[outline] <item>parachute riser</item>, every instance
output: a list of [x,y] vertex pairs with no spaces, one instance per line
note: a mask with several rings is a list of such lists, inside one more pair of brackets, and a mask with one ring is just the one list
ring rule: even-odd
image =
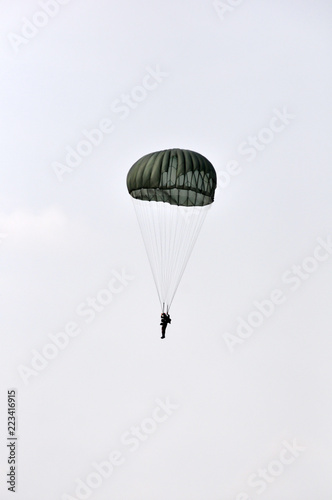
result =
[[168,304],[162,303],[162,313],[165,313],[165,311],[167,315],[169,312],[170,306]]

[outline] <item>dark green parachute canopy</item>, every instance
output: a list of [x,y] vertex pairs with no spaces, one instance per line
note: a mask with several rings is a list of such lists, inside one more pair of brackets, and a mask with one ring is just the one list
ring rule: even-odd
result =
[[127,177],[127,187],[131,197],[141,200],[162,202],[166,202],[172,205],[185,206],[204,206],[212,203],[214,199],[214,195],[217,183],[217,178],[215,170],[211,163],[203,156],[199,153],[188,150],[180,149],[170,149],[145,155],[134,164],[129,171]]

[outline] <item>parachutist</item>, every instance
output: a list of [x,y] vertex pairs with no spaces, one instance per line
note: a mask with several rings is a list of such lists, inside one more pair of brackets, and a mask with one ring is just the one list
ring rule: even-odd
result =
[[167,325],[172,322],[169,314],[167,313],[162,313],[161,316],[161,321],[160,325],[162,326],[161,332],[162,330],[162,335],[161,339],[165,338],[165,334]]

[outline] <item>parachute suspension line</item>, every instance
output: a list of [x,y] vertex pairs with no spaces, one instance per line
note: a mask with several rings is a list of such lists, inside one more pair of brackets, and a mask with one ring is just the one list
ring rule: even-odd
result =
[[[153,244],[154,252],[154,260],[150,263],[154,273],[157,278],[158,293],[160,297],[161,304],[164,304],[165,300],[164,287],[163,283],[164,283],[162,271],[163,267],[162,238],[160,221],[159,208],[159,204],[155,203],[151,207],[150,202],[144,205],[144,216],[147,222],[147,231],[152,240]],[[164,311],[164,305],[163,307],[163,313]]]
[[[180,279],[178,275],[178,268],[181,261],[185,256],[181,254],[184,248],[187,243],[187,237],[188,227],[185,226],[184,221],[185,223],[184,208],[182,207],[177,207],[177,217],[175,218],[174,231],[173,245],[171,251],[170,257],[169,274],[169,284],[170,293],[175,286],[176,286],[176,282]],[[172,296],[171,295],[168,299],[169,308],[170,304]]]
[[156,271],[158,267],[158,258],[155,239],[156,237],[152,229],[151,224],[149,226],[148,212],[146,212],[146,206],[149,202],[142,201],[132,198],[133,203],[140,228],[142,236],[146,249],[148,257],[151,267],[153,277],[161,306],[162,306],[162,299],[160,293],[160,285],[158,277]]
[[[186,226],[182,228],[183,236],[183,248],[178,250],[178,257],[176,270],[174,272],[174,276],[176,278],[170,286],[172,293],[169,299],[169,307],[170,307],[182,277],[196,241],[210,205],[202,207],[189,207],[186,219],[183,216],[183,225]],[[191,210],[195,210],[195,212],[190,212]]]
[[189,244],[187,246],[186,252],[182,261],[182,265],[180,269],[177,273],[178,278],[176,283],[174,287],[174,290],[170,299],[169,308],[171,305],[179,285],[187,264],[191,254],[194,247],[202,226],[207,214],[207,211],[210,209],[211,205],[206,206],[198,208],[199,214],[192,215],[196,218],[196,223],[190,232],[189,238],[190,238]]
[[165,244],[167,240],[167,218],[165,218],[165,213],[162,206],[164,204],[159,202],[157,206],[159,210],[158,217],[159,224],[159,228],[161,231],[160,250],[161,248],[161,268],[163,272],[162,275],[163,288],[162,295],[165,299],[166,292],[165,288],[167,281],[167,266],[164,265],[164,262],[167,262],[167,247]]
[[[171,216],[167,218],[167,232],[169,236],[168,241],[166,240],[168,248],[167,249],[167,254],[169,258],[172,254],[172,249],[174,246],[174,240],[175,236],[173,232],[173,240],[172,237],[172,233],[171,229],[174,223],[173,221],[174,211],[169,209],[170,215]],[[167,266],[166,283],[169,283],[170,279],[171,272],[169,266]],[[167,303],[167,314],[168,312],[169,306]]]
[[[151,232],[148,227],[148,232],[151,233],[154,238],[155,259],[156,265],[156,270],[161,268],[162,266],[163,257],[159,249],[160,249],[161,243],[161,239],[158,224],[158,217],[156,217],[154,212],[152,212],[152,225],[153,227]],[[162,285],[162,277],[159,277],[158,281],[161,294],[161,299],[163,299],[162,292],[161,283]],[[149,221],[148,217],[149,213],[147,213],[147,220]],[[145,207],[147,211],[149,207]],[[158,276],[158,273],[155,274]]]
[[[180,249],[181,238],[181,234],[179,234],[179,222],[181,222],[181,207],[174,206],[168,205],[166,210],[170,212],[170,217],[168,217],[169,225],[168,231],[169,237],[168,263],[167,268],[167,277],[168,291],[170,291],[172,280],[173,282],[174,278],[176,259]],[[168,310],[170,306],[168,294],[167,293],[167,298]]]
[[146,248],[162,311],[168,313],[183,274],[200,230],[210,205],[186,207],[174,205],[164,202],[149,202],[132,198]]
[[132,197],[141,232],[145,245],[162,311],[169,310],[204,220],[207,212],[213,201],[217,180],[217,176],[213,165],[203,156],[196,152],[177,148],[173,148],[148,154],[139,159],[130,169],[127,176],[127,184],[128,192]]

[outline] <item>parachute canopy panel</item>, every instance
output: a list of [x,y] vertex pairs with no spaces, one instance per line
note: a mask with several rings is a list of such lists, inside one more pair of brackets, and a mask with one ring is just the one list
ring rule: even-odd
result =
[[189,207],[190,206],[203,206],[211,204],[214,200],[214,195],[217,182],[217,178],[215,170],[211,163],[203,156],[199,153],[188,150],[178,149],[170,149],[145,155],[134,164],[129,171],[127,177],[127,187],[130,194],[133,198],[144,201],[164,202],[174,205]]

